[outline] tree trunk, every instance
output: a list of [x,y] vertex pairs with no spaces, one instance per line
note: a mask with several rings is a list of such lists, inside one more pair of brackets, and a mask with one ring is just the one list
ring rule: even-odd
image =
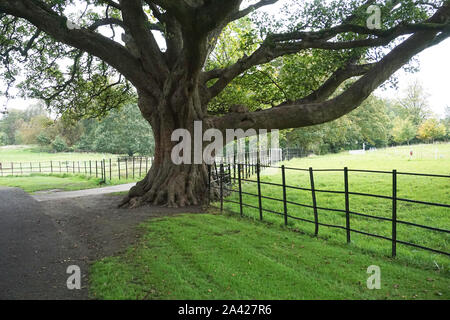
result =
[[[188,85],[182,85],[179,81],[172,86],[173,90],[166,90],[171,93],[165,98],[156,102],[139,93],[139,106],[143,115],[152,127],[155,140],[155,151],[154,160],[150,169],[145,178],[137,183],[129,192],[121,205],[133,208],[147,204],[156,205],[163,205],[171,207],[180,207],[204,204],[208,198],[207,192],[208,182],[208,169],[206,163],[194,164],[194,121],[203,121],[203,114],[198,95],[198,90],[187,90]],[[187,129],[191,135],[191,164],[176,165],[172,160],[171,156],[173,147],[177,145],[179,141],[172,142],[171,138],[173,131],[180,128]]]

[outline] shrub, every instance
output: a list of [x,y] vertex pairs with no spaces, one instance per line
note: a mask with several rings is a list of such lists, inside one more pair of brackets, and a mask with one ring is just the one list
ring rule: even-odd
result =
[[37,137],[37,141],[40,146],[46,146],[50,145],[52,141],[51,140],[46,134],[41,132]]
[[57,152],[63,152],[67,150],[68,148],[67,144],[63,138],[59,136],[58,136],[53,140],[52,145],[52,149]]

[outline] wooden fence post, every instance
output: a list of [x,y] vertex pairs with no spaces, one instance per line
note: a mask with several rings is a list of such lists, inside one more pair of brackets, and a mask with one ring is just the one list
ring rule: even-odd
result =
[[109,162],[109,167],[110,171],[109,169],[110,173],[109,171],[110,175],[110,180],[112,180],[112,161],[110,157]]
[[50,161],[51,171],[52,174],[53,172],[53,165],[52,161]]
[[313,208],[314,212],[315,230],[315,236],[319,235],[318,234],[319,227],[317,205],[315,190],[314,181],[313,168],[311,167],[309,168],[310,178],[311,190],[312,194]]
[[350,218],[349,199],[349,194],[348,175],[348,169],[346,166],[344,169],[344,175],[345,195],[345,200],[346,220],[346,227],[347,239],[347,243],[350,243],[351,241],[350,226]]

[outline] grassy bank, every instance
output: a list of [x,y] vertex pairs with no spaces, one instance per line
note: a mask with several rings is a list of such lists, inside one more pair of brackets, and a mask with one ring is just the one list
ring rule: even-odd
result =
[[[327,241],[276,226],[230,216],[203,214],[181,216],[149,221],[142,226],[145,230],[145,235],[140,244],[130,248],[122,255],[103,259],[92,266],[90,274],[90,295],[99,299],[446,299],[450,298],[448,290],[450,283],[449,276],[435,267],[423,268],[381,256],[364,253],[351,245],[332,245]],[[367,269],[371,264],[381,267],[381,290],[369,290],[366,285]]]

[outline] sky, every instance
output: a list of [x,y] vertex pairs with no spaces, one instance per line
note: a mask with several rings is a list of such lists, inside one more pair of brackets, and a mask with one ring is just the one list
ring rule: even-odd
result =
[[[429,106],[439,119],[444,116],[446,106],[450,106],[450,38],[436,46],[427,49],[417,56],[420,66],[420,71],[413,74],[400,70],[396,74],[398,78],[398,89],[377,89],[374,93],[378,96],[395,100],[401,97],[410,83],[417,79],[422,85],[428,95]],[[25,109],[30,105],[36,103],[36,100],[30,100],[16,99],[7,101],[4,97],[0,96],[0,109],[8,108]],[[264,11],[271,13],[275,13],[286,1],[279,1],[279,5],[268,6]],[[3,86],[0,79],[0,86]]]

